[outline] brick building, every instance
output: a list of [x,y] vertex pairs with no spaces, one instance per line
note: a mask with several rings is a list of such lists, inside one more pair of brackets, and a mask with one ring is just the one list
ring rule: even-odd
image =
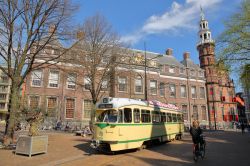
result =
[[236,102],[232,101],[235,95],[235,89],[233,80],[230,79],[228,71],[219,69],[215,66],[216,62],[215,55],[215,44],[208,26],[208,22],[205,18],[202,12],[200,23],[199,38],[201,39],[197,45],[197,49],[199,53],[200,67],[205,70],[206,84],[207,95],[208,109],[210,125],[215,128],[222,128],[230,126],[232,121],[235,121],[235,115],[237,115]]
[[[162,102],[175,104],[184,111],[184,117],[187,127],[194,118],[200,120],[203,125],[208,125],[207,103],[206,96],[204,70],[197,65],[193,63],[189,56],[188,52],[184,53],[182,62],[178,62],[174,56],[172,49],[167,49],[165,56],[156,53],[140,51],[141,50],[130,50],[128,54],[119,60],[120,65],[116,67],[114,74],[115,81],[114,96],[139,99],[145,99],[145,91],[147,91],[147,96],[148,100],[158,100]],[[41,108],[45,110],[50,117],[53,117],[53,123],[60,119],[65,122],[71,123],[79,126],[88,123],[90,117],[91,103],[91,97],[88,89],[89,83],[85,78],[83,68],[73,64],[59,63],[58,64],[45,66],[41,69],[33,71],[27,78],[26,83],[26,93],[28,104],[31,108]],[[145,63],[144,59],[147,56],[146,67],[147,88],[145,88]],[[103,96],[108,95],[108,91],[103,91]],[[52,54],[56,52],[52,51],[49,53]],[[81,82],[81,85],[80,85],[75,82]]]

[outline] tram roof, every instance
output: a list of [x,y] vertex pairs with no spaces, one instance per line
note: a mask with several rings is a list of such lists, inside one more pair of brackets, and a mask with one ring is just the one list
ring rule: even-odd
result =
[[156,108],[161,108],[170,109],[174,111],[179,111],[178,107],[172,104],[168,104],[162,103],[158,101],[146,101],[133,99],[127,98],[117,98],[105,97],[107,98],[103,98],[103,100],[99,103],[96,105],[99,106],[101,104],[112,104],[113,106],[113,108],[117,108],[126,106],[131,105],[150,106]]

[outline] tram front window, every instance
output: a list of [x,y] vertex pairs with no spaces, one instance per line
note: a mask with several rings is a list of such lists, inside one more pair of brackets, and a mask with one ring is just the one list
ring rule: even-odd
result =
[[117,122],[117,118],[118,114],[116,110],[106,110],[100,114],[97,119],[97,122]]

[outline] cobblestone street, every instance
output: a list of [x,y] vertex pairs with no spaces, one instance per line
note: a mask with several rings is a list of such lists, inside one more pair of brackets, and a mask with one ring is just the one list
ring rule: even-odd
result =
[[[38,165],[42,166],[53,165],[67,166],[88,165],[132,165],[176,165],[174,166],[183,165],[192,165],[195,163],[192,159],[192,146],[191,137],[186,133],[181,141],[175,141],[160,145],[156,145],[141,151],[129,150],[131,151],[120,152],[115,155],[107,155],[95,152],[89,145],[90,138],[85,138],[67,133],[48,133],[49,139],[48,153],[39,155],[32,156],[31,158],[21,155],[15,155],[12,150],[0,150],[0,166],[29,166]],[[224,131],[217,131],[215,132],[205,132],[207,143],[206,159],[198,161],[197,165],[215,165],[240,166],[249,165],[250,161],[249,155],[250,151],[250,133],[245,133],[243,136],[240,132]]]

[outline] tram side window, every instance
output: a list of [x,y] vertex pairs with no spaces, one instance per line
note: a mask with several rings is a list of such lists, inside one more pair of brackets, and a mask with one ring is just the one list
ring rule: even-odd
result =
[[131,123],[132,121],[132,110],[129,108],[124,108],[124,122],[127,123]]
[[159,112],[153,111],[152,112],[152,119],[153,123],[156,123],[160,122],[160,116]]
[[166,122],[166,113],[162,112],[164,113],[161,113],[161,122]]
[[177,118],[176,114],[172,114],[173,122],[177,122]]
[[136,108],[135,108],[133,113],[134,115],[134,123],[140,123],[140,110]]
[[177,120],[178,122],[182,122],[182,119],[180,114],[177,114]]
[[141,121],[144,123],[150,123],[151,121],[150,115],[150,111],[148,110],[141,110]]
[[123,123],[123,110],[119,110],[118,113],[118,123]]
[[171,113],[167,113],[167,122],[172,122],[172,117]]

